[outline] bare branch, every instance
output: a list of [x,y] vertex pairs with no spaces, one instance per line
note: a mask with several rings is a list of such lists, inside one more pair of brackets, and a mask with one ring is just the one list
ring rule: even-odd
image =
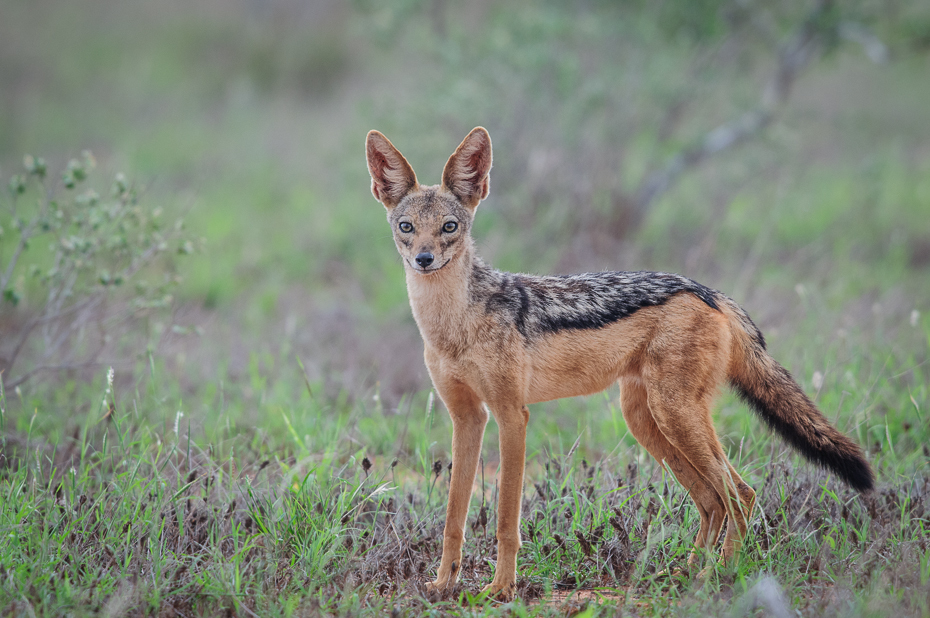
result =
[[[683,173],[699,165],[712,156],[742,144],[768,127],[786,103],[797,80],[814,59],[825,51],[824,39],[829,32],[829,25],[824,26],[824,18],[832,7],[832,0],[819,0],[809,15],[781,47],[777,55],[777,65],[763,92],[758,107],[710,131],[694,143],[682,149],[662,168],[649,173],[641,183],[632,200],[633,220],[640,221],[653,203],[674,185]],[[855,38],[865,46],[865,31],[852,29],[845,38]],[[874,41],[869,38],[869,45],[874,45]]]
[[106,363],[102,363],[91,361],[86,361],[77,363],[68,363],[37,366],[9,381],[4,383],[4,388],[16,388],[37,374],[44,372],[53,372],[102,366]]
[[718,127],[710,132],[698,143],[689,147],[675,155],[666,167],[650,174],[642,184],[634,199],[634,207],[636,211],[637,219],[641,218],[650,205],[661,195],[673,186],[681,174],[690,168],[697,166],[709,157],[743,142],[765,128],[773,118],[772,112],[760,110],[745,113],[736,120]]

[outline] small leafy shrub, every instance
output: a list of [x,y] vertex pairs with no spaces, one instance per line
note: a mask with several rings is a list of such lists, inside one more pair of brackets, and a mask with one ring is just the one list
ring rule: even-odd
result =
[[[46,161],[38,157],[24,156],[24,171],[9,180],[9,200],[0,200],[0,378],[6,387],[12,388],[35,376],[93,367],[101,362],[118,363],[125,358],[124,349],[149,351],[160,328],[152,316],[169,309],[173,303],[172,288],[180,279],[172,256],[195,252],[195,242],[186,235],[182,221],[165,222],[163,209],[145,207],[139,199],[139,191],[122,173],[116,174],[105,196],[96,191],[90,178],[97,164],[92,154],[86,150],[79,159],[71,159],[56,182],[49,177]],[[132,334],[132,344],[127,346],[127,334]]]

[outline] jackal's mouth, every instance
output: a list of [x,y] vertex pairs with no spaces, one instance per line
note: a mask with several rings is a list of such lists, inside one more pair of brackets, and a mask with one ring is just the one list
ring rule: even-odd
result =
[[409,260],[406,260],[409,266],[415,271],[420,274],[427,275],[434,273],[440,270],[446,266],[451,260],[451,258],[440,265],[435,267],[425,268],[420,267],[410,263]]

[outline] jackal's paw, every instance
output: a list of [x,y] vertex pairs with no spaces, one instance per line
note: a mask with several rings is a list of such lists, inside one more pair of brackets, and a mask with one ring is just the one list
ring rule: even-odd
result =
[[510,580],[509,582],[500,582],[494,581],[482,589],[482,594],[487,593],[489,597],[502,602],[508,602],[514,599],[516,591],[516,584],[514,580]]
[[437,574],[437,579],[427,584],[426,589],[427,593],[431,596],[441,595],[442,593],[452,589],[455,585],[458,577],[458,561],[452,561],[450,569],[446,569],[440,568]]
[[426,584],[426,591],[430,594],[435,593],[439,593],[444,592],[448,585],[448,578],[444,581],[437,579]]
[[444,595],[454,588],[455,582],[449,577],[443,578],[438,576],[437,580],[430,582],[426,584],[426,593],[430,600],[435,601],[443,599]]

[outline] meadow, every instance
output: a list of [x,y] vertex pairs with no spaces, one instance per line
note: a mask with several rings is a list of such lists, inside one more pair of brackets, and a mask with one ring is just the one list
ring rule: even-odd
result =
[[[930,148],[930,15],[921,2],[850,3],[817,26],[839,34],[862,22],[888,49],[879,63],[862,36],[826,37],[766,130],[688,170],[644,211],[634,205],[649,173],[763,99],[776,54],[811,8],[800,2],[592,3],[571,10],[557,3],[333,2],[57,3],[5,2],[0,27],[0,175],[5,186],[15,174],[27,180],[0,203],[0,518],[0,611],[7,615],[508,616],[614,615],[929,616],[930,604]],[[379,128],[406,154],[424,183],[438,182],[443,163],[470,128],[487,126],[495,144],[490,198],[479,207],[475,232],[481,254],[500,269],[541,273],[611,269],[676,271],[736,298],[765,333],[772,355],[788,368],[829,419],[863,446],[878,478],[875,492],[860,496],[794,454],[730,393],[723,394],[714,419],[731,460],[759,497],[742,556],[731,565],[704,555],[708,578],[684,568],[699,519],[686,491],[631,438],[615,391],[531,407],[517,601],[502,605],[476,596],[493,572],[498,428],[489,423],[458,588],[442,599],[425,593],[439,561],[450,461],[451,423],[430,386],[384,209],[371,196],[362,143],[368,129]],[[102,299],[58,348],[37,335],[12,356],[13,344],[46,301],[58,258],[75,267],[71,289]],[[42,233],[16,253],[30,216],[53,201],[63,217],[37,220]],[[42,364],[54,365],[60,349],[76,360],[28,374]],[[135,271],[144,247],[162,248]],[[96,253],[75,254],[79,235]],[[41,186],[35,156],[48,166]]]

